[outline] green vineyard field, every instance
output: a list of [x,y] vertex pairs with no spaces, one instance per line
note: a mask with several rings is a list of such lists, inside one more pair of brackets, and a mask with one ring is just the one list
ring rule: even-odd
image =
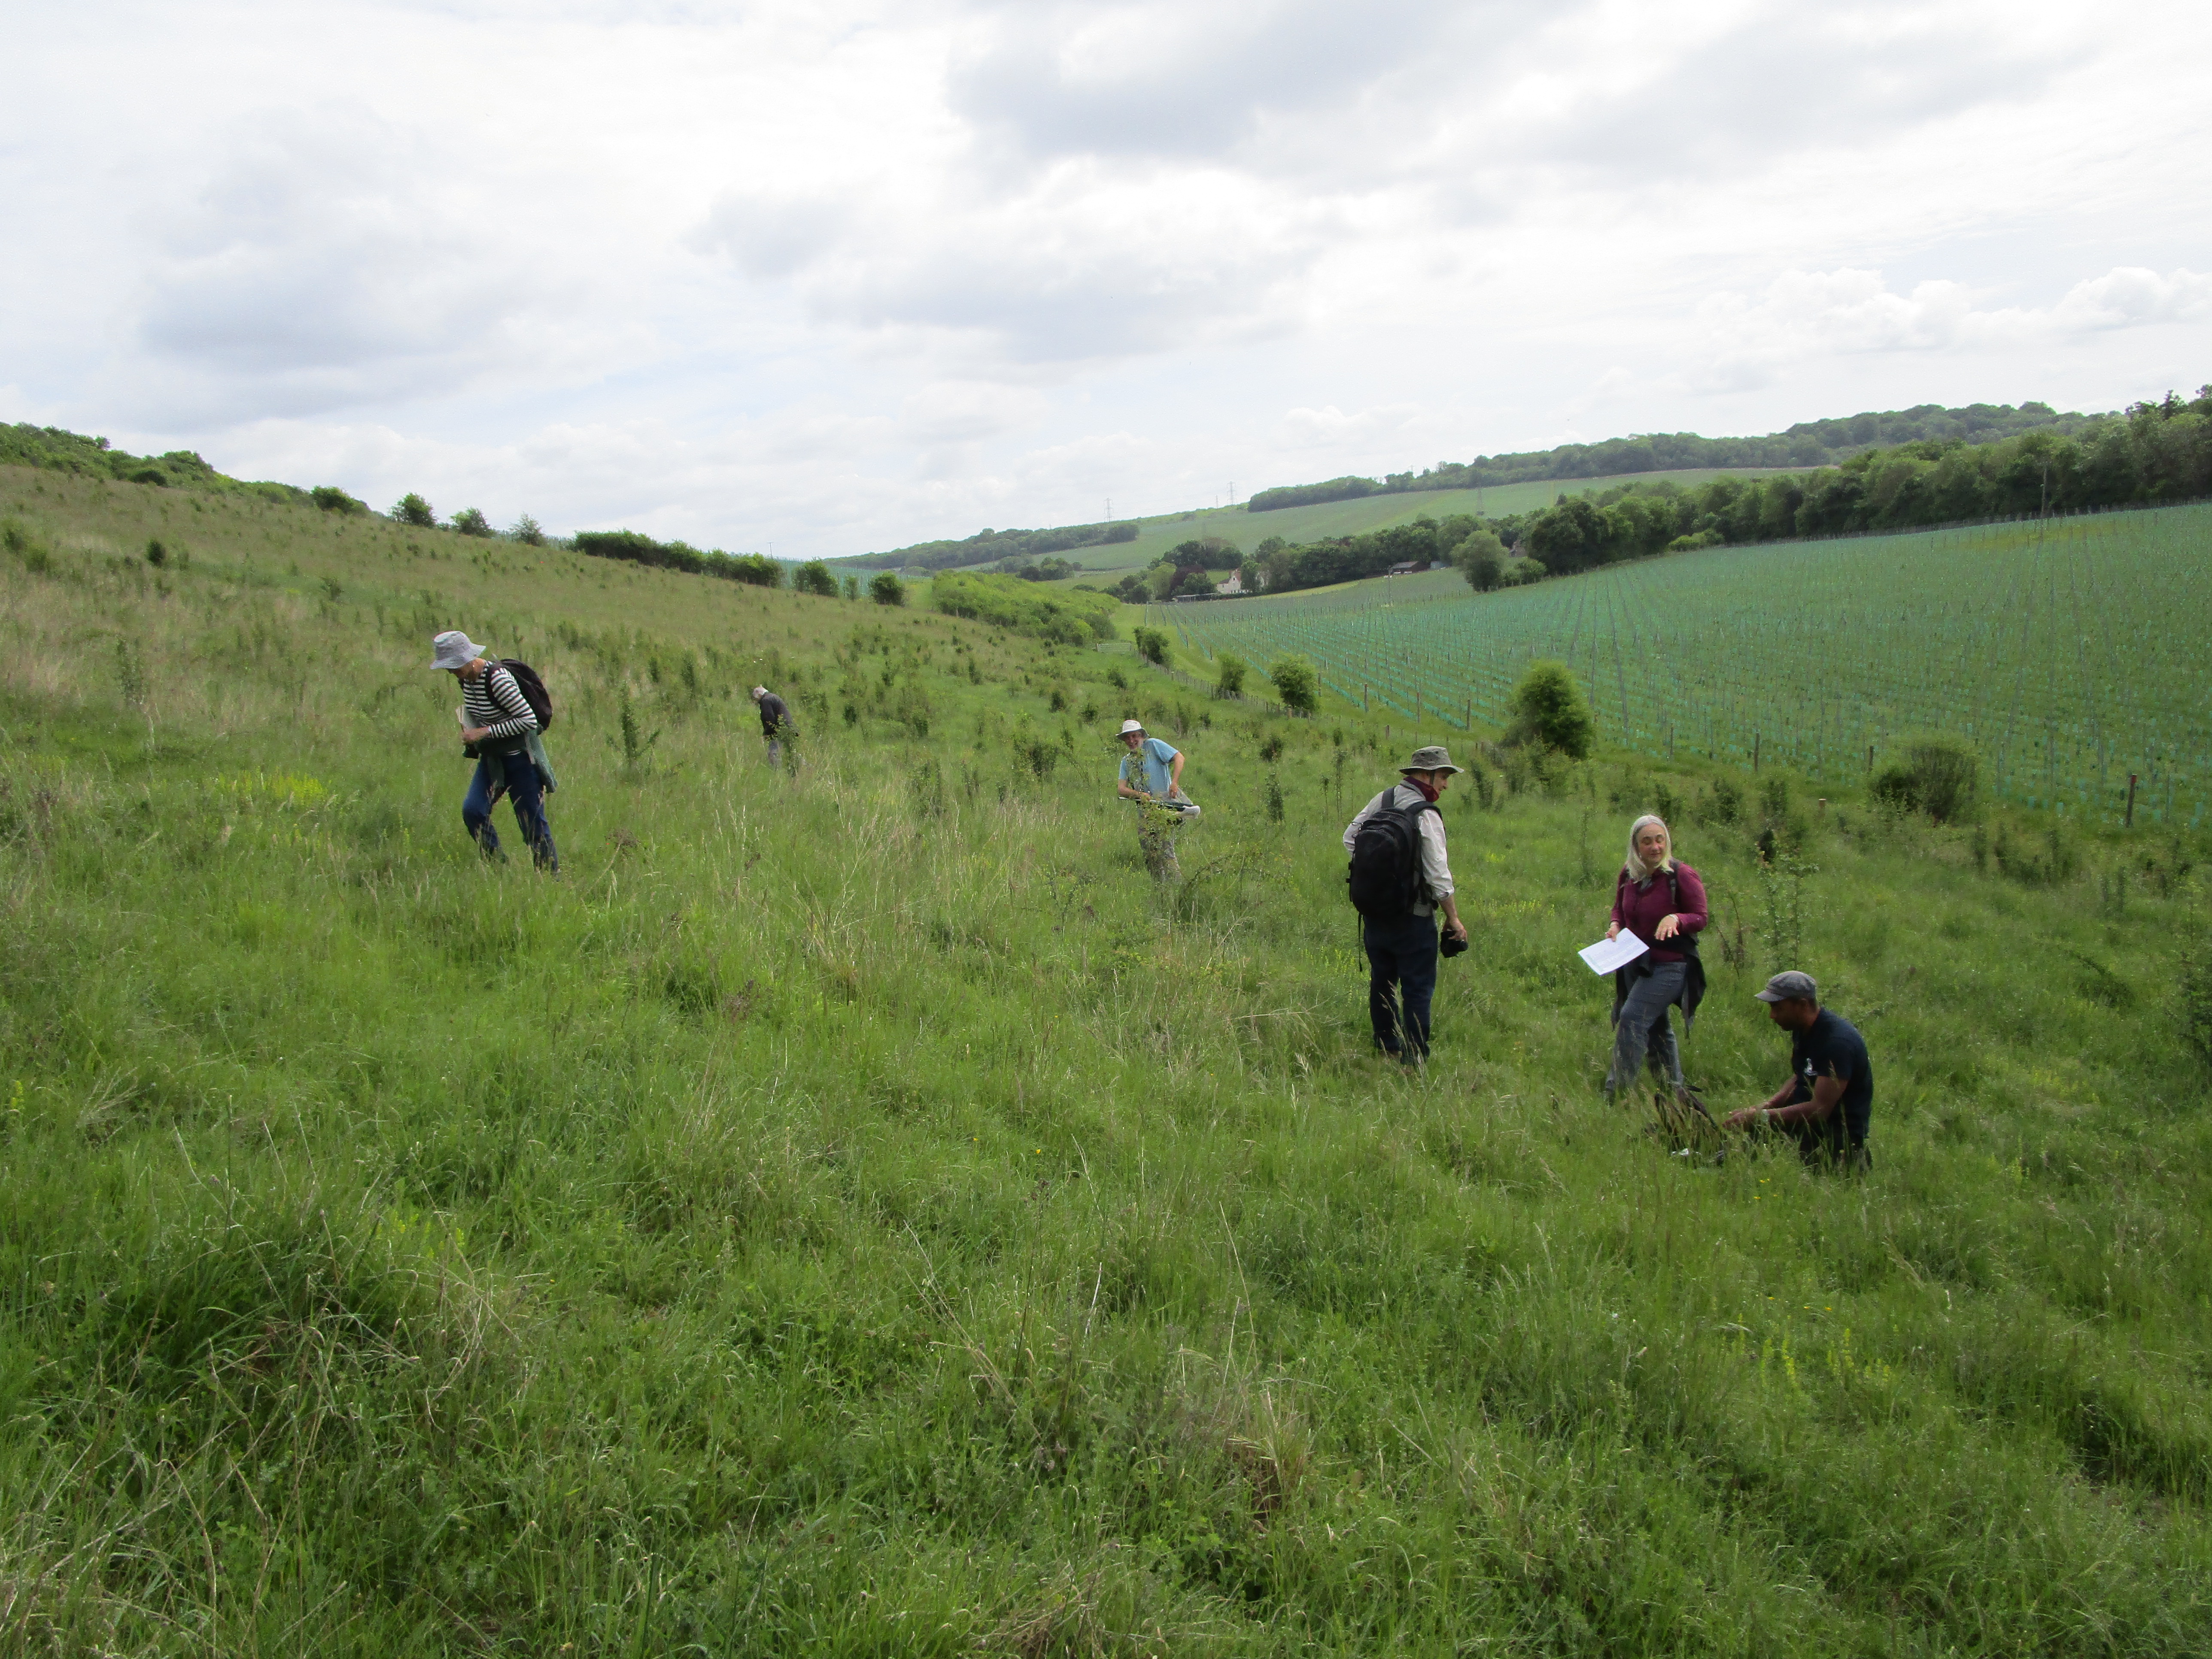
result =
[[1510,688],[1530,659],[1566,660],[1588,691],[1605,740],[1644,754],[1781,763],[1818,781],[1856,782],[1886,745],[1917,731],[1948,731],[1975,745],[1997,794],[2019,804],[2106,823],[2124,811],[2130,775],[2138,775],[2137,817],[2197,826],[2212,796],[2207,645],[2212,642],[2212,507],[2193,506],[1859,538],[1706,550],[1477,597],[1449,572],[1365,582],[1298,597],[1151,608],[1197,658],[1232,651],[1262,667],[1285,652],[1308,656],[1334,697],[1401,711],[1421,731],[1502,726]]

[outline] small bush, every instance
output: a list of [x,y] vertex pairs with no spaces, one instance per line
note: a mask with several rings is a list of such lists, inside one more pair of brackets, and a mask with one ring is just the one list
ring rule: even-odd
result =
[[1876,802],[1893,810],[1921,811],[1938,824],[1960,822],[1972,817],[1978,796],[1978,765],[1976,755],[1963,743],[1950,738],[1933,737],[1911,741],[1901,757],[1891,761],[1875,775],[1869,790]]
[[2207,1070],[2212,1070],[2212,939],[2201,938],[2180,954],[2175,981],[2175,1011],[2179,1035],[2185,1048]]
[[520,515],[507,533],[509,538],[516,542],[534,547],[544,545],[547,538],[541,525],[530,514],[526,513]]
[[906,604],[907,591],[904,584],[894,572],[884,571],[878,574],[869,581],[867,592],[870,599],[877,605],[891,607],[902,607]]
[[803,563],[793,572],[793,586],[795,591],[831,599],[838,598],[839,587],[837,578],[824,561],[817,559]]
[[1531,664],[1513,692],[1509,706],[1514,718],[1506,740],[1517,748],[1534,747],[1577,761],[1588,758],[1595,741],[1595,718],[1566,664],[1540,659]]
[[437,520],[431,505],[418,493],[410,492],[395,503],[387,515],[396,522],[422,528],[436,527]]
[[1279,732],[1270,732],[1260,745],[1258,751],[1261,760],[1271,766],[1279,760],[1285,748],[1284,739]]
[[450,527],[464,536],[490,539],[496,533],[485,514],[478,508],[472,507],[456,512],[450,522]]
[[1318,681],[1313,668],[1301,658],[1292,656],[1278,659],[1268,671],[1268,677],[1282,705],[1297,714],[1311,716],[1317,708]]
[[149,564],[158,568],[165,565],[167,559],[167,550],[163,542],[157,538],[149,539],[146,546],[144,556]]
[[311,490],[310,498],[315,506],[323,511],[337,513],[344,515],[364,514],[369,511],[366,502],[352,496],[343,489],[335,486],[319,486]]
[[1734,824],[1742,815],[1744,802],[1741,788],[1731,780],[1722,778],[1715,781],[1705,804],[1704,816],[1706,822],[1717,824]]
[[1248,665],[1243,659],[1232,653],[1224,653],[1218,659],[1217,664],[1217,692],[1222,697],[1234,697],[1241,695],[1248,672]]
[[1170,637],[1164,630],[1141,626],[1133,630],[1133,637],[1140,657],[1155,664],[1165,665],[1171,642]]

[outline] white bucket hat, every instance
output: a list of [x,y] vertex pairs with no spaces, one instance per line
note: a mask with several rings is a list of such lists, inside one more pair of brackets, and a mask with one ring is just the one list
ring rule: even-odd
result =
[[1133,719],[1126,720],[1120,727],[1118,734],[1125,736],[1133,733],[1143,733],[1145,729],[1139,720]]
[[456,670],[477,659],[483,652],[460,630],[449,630],[434,635],[432,669],[441,671]]

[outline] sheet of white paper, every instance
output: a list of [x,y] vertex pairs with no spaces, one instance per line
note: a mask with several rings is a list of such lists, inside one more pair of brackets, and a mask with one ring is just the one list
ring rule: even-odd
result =
[[1624,930],[1613,939],[1600,941],[1582,950],[1577,953],[1595,973],[1601,975],[1611,974],[1646,952],[1650,947],[1631,932]]

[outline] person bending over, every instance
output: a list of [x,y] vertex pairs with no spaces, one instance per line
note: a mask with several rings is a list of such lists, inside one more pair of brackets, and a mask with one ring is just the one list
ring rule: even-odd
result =
[[796,730],[790,710],[784,700],[763,686],[755,686],[750,694],[759,713],[769,764],[774,769],[781,760],[783,742],[787,739],[793,740],[793,759],[795,767],[797,761],[795,742]]
[[1768,1129],[1791,1138],[1807,1164],[1859,1170],[1871,1167],[1867,1145],[1874,1086],[1868,1049],[1858,1030],[1839,1015],[1820,1006],[1816,983],[1809,975],[1794,970],[1775,975],[1755,997],[1767,1005],[1770,1019],[1792,1036],[1791,1080],[1764,1103],[1732,1113],[1723,1121],[1729,1128],[1747,1131]]

